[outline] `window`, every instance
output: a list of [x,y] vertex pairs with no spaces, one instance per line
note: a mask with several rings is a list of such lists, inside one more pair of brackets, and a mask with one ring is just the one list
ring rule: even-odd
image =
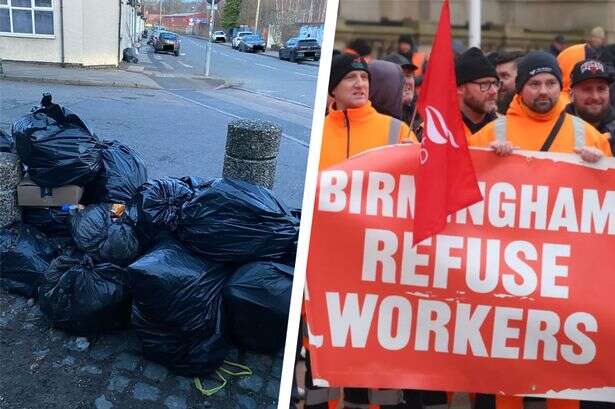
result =
[[49,36],[54,34],[54,21],[52,0],[0,0],[0,33],[9,33],[21,35],[44,36]]

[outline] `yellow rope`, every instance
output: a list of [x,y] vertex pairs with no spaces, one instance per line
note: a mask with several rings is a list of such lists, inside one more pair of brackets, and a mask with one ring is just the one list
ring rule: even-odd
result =
[[227,381],[217,370],[216,373],[222,382],[221,384],[213,388],[209,389],[205,389],[202,384],[199,378],[197,377],[194,378],[194,381],[196,389],[204,395],[209,397],[213,395],[225,387],[227,383]]

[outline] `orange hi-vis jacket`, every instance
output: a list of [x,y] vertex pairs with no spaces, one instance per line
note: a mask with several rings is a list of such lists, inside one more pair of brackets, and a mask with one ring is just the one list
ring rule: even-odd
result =
[[[546,113],[542,114],[531,111],[521,100],[520,96],[516,95],[513,100],[506,115],[488,124],[478,132],[469,138],[469,145],[476,147],[488,147],[491,142],[497,139],[509,141],[513,146],[523,150],[539,151],[550,133],[565,105],[564,99],[560,99],[553,109]],[[551,152],[572,153],[577,146],[589,146],[598,148],[608,156],[612,156],[608,140],[604,134],[600,134],[593,126],[573,115],[566,114],[566,117],[549,150]]]
[[332,104],[324,123],[323,135],[319,168],[321,170],[341,162],[361,152],[377,147],[402,142],[418,142],[416,136],[404,122],[377,112],[369,101],[361,107],[343,110],[336,110]]
[[557,57],[557,61],[562,72],[563,87],[562,92],[567,96],[570,90],[571,81],[570,76],[575,64],[584,60],[586,56],[586,50],[585,52],[586,43],[571,46],[561,51]]

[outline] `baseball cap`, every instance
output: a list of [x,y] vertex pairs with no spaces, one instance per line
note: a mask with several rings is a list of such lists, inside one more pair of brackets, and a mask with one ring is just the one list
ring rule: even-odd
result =
[[398,53],[393,53],[388,55],[381,58],[382,60],[394,63],[401,66],[402,69],[408,69],[413,70],[413,71],[418,69],[418,67],[410,61],[404,56]]
[[609,84],[613,82],[613,78],[608,71],[606,66],[602,62],[595,60],[585,60],[577,63],[573,68],[571,75],[571,87],[583,81],[590,79],[605,79]]

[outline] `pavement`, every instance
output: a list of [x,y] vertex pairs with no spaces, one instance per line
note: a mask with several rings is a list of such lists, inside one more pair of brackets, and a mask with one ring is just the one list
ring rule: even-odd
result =
[[132,72],[121,69],[107,68],[98,68],[62,67],[58,65],[8,61],[2,61],[3,72],[2,77],[7,80],[46,83],[53,83],[88,86],[108,86],[132,88],[162,89],[155,81],[140,73]]
[[[131,65],[121,64],[119,68],[62,67],[58,65],[10,61],[2,61],[3,72],[0,77],[7,80],[46,83],[52,83],[85,86],[105,86],[129,88],[164,89],[156,81]],[[196,74],[194,75],[180,75],[175,77],[202,81],[204,86],[211,88],[221,87],[227,85],[226,81],[220,78],[210,78]]]
[[[115,409],[197,409],[206,408],[229,409],[275,409],[278,396],[281,370],[283,357],[281,352],[272,355],[252,354],[235,349],[231,350],[226,359],[248,366],[253,372],[252,376],[229,377],[228,383],[222,390],[209,397],[203,395],[194,387],[194,379],[175,375],[164,367],[141,357],[139,340],[132,331],[119,331],[88,338],[73,336],[65,332],[50,328],[39,307],[34,301],[10,294],[2,290],[0,294],[0,353],[3,358],[0,380],[0,409]],[[202,380],[205,388],[214,388],[220,382],[210,376]]]

